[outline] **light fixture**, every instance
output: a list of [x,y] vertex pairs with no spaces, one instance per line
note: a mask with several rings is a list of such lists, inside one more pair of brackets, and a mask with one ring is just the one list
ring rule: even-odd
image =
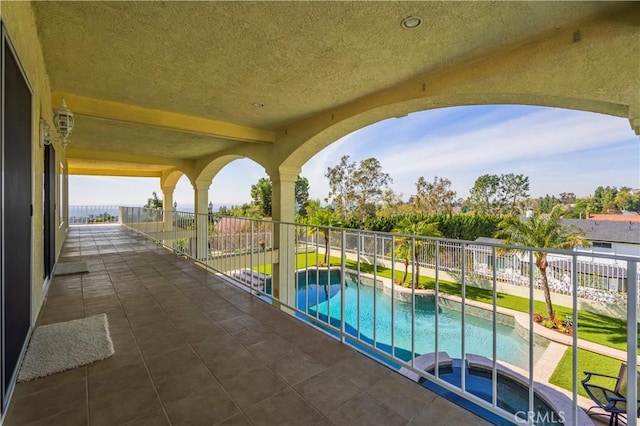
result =
[[40,121],[40,147],[43,147],[51,144],[52,140],[51,130],[49,125],[47,121],[43,118],[41,116]]
[[54,110],[54,124],[56,128],[62,139],[62,144],[65,149],[68,143],[68,138],[73,130],[74,124],[74,115],[67,107],[64,97],[59,108]]
[[401,23],[402,27],[406,29],[413,29],[421,25],[423,19],[417,16],[410,16],[405,18],[401,21]]

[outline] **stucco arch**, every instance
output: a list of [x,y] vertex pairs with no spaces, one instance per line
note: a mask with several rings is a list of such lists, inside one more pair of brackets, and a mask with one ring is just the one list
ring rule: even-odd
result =
[[183,175],[187,175],[181,170],[177,169],[173,169],[163,173],[161,179],[161,188],[175,188],[177,183]]
[[194,175],[190,179],[194,186],[201,185],[210,184],[213,179],[226,165],[235,160],[243,158],[248,158],[267,169],[268,162],[271,146],[257,146],[254,144],[245,144],[236,148],[199,159],[196,163]]
[[622,117],[630,116],[629,108],[623,105],[601,101],[553,96],[534,95],[526,93],[480,93],[472,95],[451,95],[425,98],[411,99],[393,104],[380,106],[348,116],[324,128],[307,127],[310,131],[303,137],[309,137],[289,152],[284,153],[286,157],[278,164],[278,169],[299,169],[310,159],[319,152],[339,139],[353,132],[386,119],[403,117],[411,113],[449,107],[481,105],[524,105],[552,107],[599,113]]

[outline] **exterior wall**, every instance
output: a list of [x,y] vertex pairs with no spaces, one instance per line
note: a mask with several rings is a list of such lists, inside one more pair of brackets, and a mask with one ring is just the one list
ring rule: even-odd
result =
[[595,253],[616,255],[629,256],[640,257],[640,245],[636,244],[624,243],[617,243],[613,242],[611,249],[600,247],[578,248],[577,247],[576,251],[587,253]]
[[[15,51],[33,91],[32,132],[32,174],[32,202],[34,209],[32,224],[32,303],[33,322],[37,317],[44,300],[43,287],[44,283],[43,274],[44,269],[43,194],[44,150],[39,143],[39,117],[45,118],[53,130],[53,113],[51,103],[51,89],[37,31],[35,19],[29,2],[10,2],[2,2],[1,19],[13,44]],[[66,235],[67,223],[60,225],[59,211],[56,211],[55,225],[57,229],[56,236],[56,259],[59,254]],[[59,142],[53,141],[56,152],[56,163],[65,162],[63,149]],[[57,205],[59,205],[59,188],[57,188]],[[60,182],[59,176],[56,176],[56,182]]]

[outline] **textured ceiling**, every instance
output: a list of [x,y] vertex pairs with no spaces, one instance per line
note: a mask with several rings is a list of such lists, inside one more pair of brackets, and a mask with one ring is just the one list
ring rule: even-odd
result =
[[[273,129],[319,111],[336,106],[399,83],[419,74],[495,50],[588,15],[610,5],[596,2],[213,2],[47,2],[33,3],[53,90],[263,128]],[[415,30],[404,30],[399,23],[407,15],[420,15],[424,24]],[[253,108],[253,102],[265,103],[265,108]]]
[[70,146],[74,149],[126,153],[136,155],[147,155],[180,159],[194,159],[217,152],[234,144],[234,142],[229,140],[141,125],[79,116],[76,120]]
[[[52,90],[61,92],[274,131],[304,118],[391,87],[420,75],[443,71],[475,59],[523,44],[596,15],[621,6],[615,2],[220,2],[87,2],[37,1],[32,3]],[[156,128],[79,116],[72,139],[78,148],[190,159],[213,153],[237,142]],[[403,29],[399,22],[410,14],[422,17],[424,24],[413,30]],[[262,108],[254,107],[255,102],[265,104]]]

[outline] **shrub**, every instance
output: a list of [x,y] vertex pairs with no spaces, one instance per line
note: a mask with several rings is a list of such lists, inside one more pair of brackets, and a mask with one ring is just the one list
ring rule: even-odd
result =
[[547,328],[552,329],[555,327],[553,320],[547,319],[546,318],[541,321],[541,325],[542,325]]

